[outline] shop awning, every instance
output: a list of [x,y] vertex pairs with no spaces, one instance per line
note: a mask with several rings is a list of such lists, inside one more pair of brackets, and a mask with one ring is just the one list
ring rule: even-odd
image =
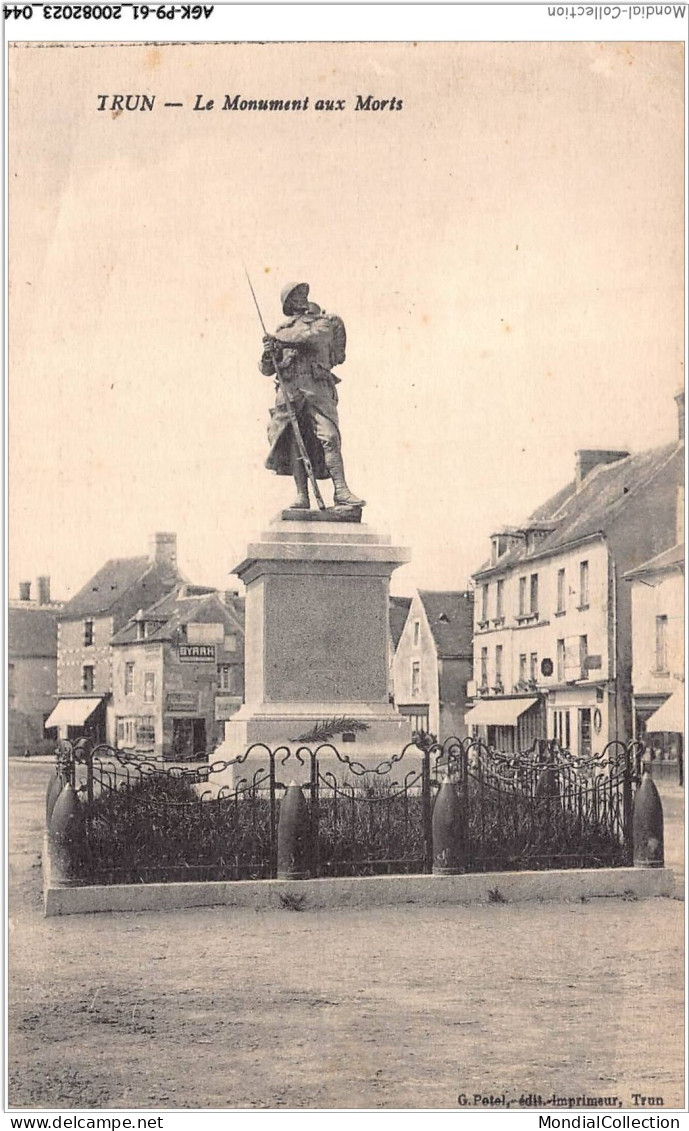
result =
[[491,699],[481,700],[465,714],[465,724],[470,725],[516,726],[520,717],[538,701],[538,696],[507,699]]
[[669,733],[684,733],[684,696],[682,691],[676,690],[646,721],[646,731],[652,733],[662,732]]
[[103,697],[98,698],[65,698],[60,700],[43,726],[47,729],[62,725],[66,725],[78,727],[83,726],[96,709],[103,701]]

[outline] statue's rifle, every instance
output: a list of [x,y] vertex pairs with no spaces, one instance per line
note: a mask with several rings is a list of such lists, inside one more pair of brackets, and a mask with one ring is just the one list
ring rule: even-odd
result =
[[[297,415],[282,376],[278,362],[275,345],[271,347],[276,378],[284,399],[287,413],[297,445],[299,456],[312,486],[318,507],[322,511],[326,509],[326,505],[321,494],[313,467],[304,442],[298,423]],[[269,337],[248,272],[245,267],[245,273],[263,331],[265,336]]]

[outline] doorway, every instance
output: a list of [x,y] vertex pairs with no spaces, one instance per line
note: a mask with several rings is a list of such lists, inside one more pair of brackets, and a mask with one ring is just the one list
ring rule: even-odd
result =
[[579,736],[578,751],[580,756],[587,757],[591,755],[592,751],[591,718],[591,708],[579,708]]
[[173,720],[172,753],[174,759],[184,761],[193,760],[206,753],[206,720],[202,718],[182,718]]

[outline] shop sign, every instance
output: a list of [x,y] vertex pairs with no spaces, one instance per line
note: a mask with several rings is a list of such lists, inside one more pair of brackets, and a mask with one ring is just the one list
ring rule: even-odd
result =
[[199,706],[199,696],[197,692],[175,692],[169,691],[166,697],[166,710],[169,712],[198,712]]
[[178,647],[179,660],[182,662],[205,663],[215,663],[216,655],[215,645],[211,644],[184,644],[180,643]]

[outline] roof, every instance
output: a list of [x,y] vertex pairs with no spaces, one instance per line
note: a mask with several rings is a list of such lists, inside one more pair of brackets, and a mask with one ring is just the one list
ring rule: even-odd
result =
[[[244,620],[244,601],[235,597],[229,606],[224,603],[216,590],[194,593],[190,596],[184,595],[190,587],[182,584],[143,612],[143,620],[156,622],[158,626],[153,630],[149,630],[145,638],[146,643],[169,641],[181,626],[192,623],[216,624],[220,621],[232,632],[243,632]],[[138,639],[137,618],[132,617],[126,625],[112,637],[111,644],[119,644],[136,643]]]
[[473,593],[469,591],[442,591],[420,590],[419,597],[424,607],[429,625],[436,647],[438,658],[471,657],[472,653],[473,618]]
[[164,571],[147,556],[140,557],[110,559],[62,609],[59,619],[71,619],[117,612],[127,617],[141,607],[145,608],[179,582],[179,574],[172,575]]
[[393,649],[396,649],[407,619],[412,598],[404,597],[390,596],[389,603],[389,620],[391,637]]
[[629,580],[652,574],[675,570],[683,570],[685,555],[684,543],[682,542],[666,550],[644,563],[627,572],[623,575],[624,579]]
[[524,529],[536,523],[551,524],[554,528],[552,533],[543,535],[528,555],[523,542],[511,548],[494,564],[486,561],[473,576],[498,572],[524,559],[540,557],[572,543],[597,535],[606,535],[632,498],[656,477],[675,454],[684,450],[676,442],[635,454],[611,463],[598,465],[589,473],[577,492],[576,481],[572,481],[539,507],[520,528]]
[[8,611],[8,654],[10,658],[57,657],[57,611],[37,607],[23,609],[10,607]]

